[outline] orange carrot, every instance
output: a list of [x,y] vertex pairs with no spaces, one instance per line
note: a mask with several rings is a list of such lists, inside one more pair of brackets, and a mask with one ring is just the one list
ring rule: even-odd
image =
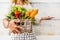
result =
[[30,15],[29,13],[30,16],[31,14],[34,10],[35,9],[33,9],[29,10]]
[[36,10],[35,8],[34,10],[31,14],[30,16],[32,20],[33,16],[34,18],[35,16],[38,12],[37,8]]
[[29,10],[27,13],[26,11],[25,17],[30,16],[33,11],[33,9]]
[[25,17],[29,16],[29,11],[25,13]]

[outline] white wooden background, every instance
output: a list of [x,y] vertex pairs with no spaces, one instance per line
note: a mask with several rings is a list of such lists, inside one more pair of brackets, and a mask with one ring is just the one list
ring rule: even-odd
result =
[[[60,0],[29,0],[32,2],[37,2],[37,4],[35,3],[31,4],[35,6],[32,7],[40,9],[39,10],[39,14],[38,12],[37,18],[39,18],[43,16],[50,16],[48,15],[52,16],[56,17],[55,18],[51,20],[45,20],[40,23],[40,25],[36,26],[35,33],[36,31],[37,38],[38,40],[42,39],[40,40],[59,40],[59,38],[60,36],[53,36],[56,35],[60,35],[60,14],[59,16],[60,12]],[[8,0],[0,0],[0,23],[1,21],[0,26],[0,36],[3,37],[3,36],[9,38],[8,37],[7,34],[8,36],[8,30],[3,27],[3,25],[2,20],[5,15],[8,11],[10,6],[10,1]],[[41,36],[42,34],[44,36]],[[1,40],[3,40],[2,37]],[[39,34],[40,36],[38,36]],[[55,20],[54,21],[54,19],[55,19]],[[37,34],[38,32],[38,35]],[[5,35],[6,36],[4,36],[4,35]],[[46,35],[47,35],[47,36],[46,37]],[[57,37],[58,37],[58,38],[57,39]],[[6,39],[6,38],[5,37],[5,39]]]
[[34,7],[39,9],[39,12],[36,17],[39,18],[43,16],[51,16],[55,17],[51,20],[46,20],[42,21],[38,27],[39,28],[38,31],[39,29],[38,33],[40,30],[40,34],[43,35],[60,35],[60,14],[59,16],[60,12],[60,3],[56,2],[50,3],[44,2],[40,2],[42,3],[37,3],[33,5]]
[[[60,2],[60,0],[30,0],[28,1],[35,2]],[[0,0],[0,2],[10,2],[10,0]]]

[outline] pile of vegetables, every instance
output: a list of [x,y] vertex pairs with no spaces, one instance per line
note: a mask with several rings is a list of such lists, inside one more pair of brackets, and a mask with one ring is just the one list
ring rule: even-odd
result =
[[38,12],[38,10],[36,9],[32,9],[28,10],[25,8],[18,6],[14,6],[10,9],[12,10],[7,14],[7,18],[12,19],[32,19],[32,21],[35,21],[35,16]]

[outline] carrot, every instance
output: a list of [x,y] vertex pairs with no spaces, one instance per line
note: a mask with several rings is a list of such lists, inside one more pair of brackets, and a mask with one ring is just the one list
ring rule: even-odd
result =
[[27,13],[26,11],[25,17],[30,16],[33,11],[33,9],[29,10]]
[[29,10],[30,16],[31,14],[34,10],[35,9],[30,9],[32,10]]
[[38,10],[36,9],[34,9],[30,16],[32,20],[33,16],[34,18],[35,16],[38,12]]
[[25,17],[29,16],[29,11],[25,13]]

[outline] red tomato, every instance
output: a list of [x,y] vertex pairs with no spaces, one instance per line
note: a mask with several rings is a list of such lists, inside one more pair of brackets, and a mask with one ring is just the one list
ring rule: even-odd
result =
[[18,16],[19,16],[21,12],[17,10],[15,12],[15,17],[18,18]]
[[16,15],[19,15],[21,12],[17,10],[15,12]]
[[15,15],[16,18],[18,18],[18,15]]

